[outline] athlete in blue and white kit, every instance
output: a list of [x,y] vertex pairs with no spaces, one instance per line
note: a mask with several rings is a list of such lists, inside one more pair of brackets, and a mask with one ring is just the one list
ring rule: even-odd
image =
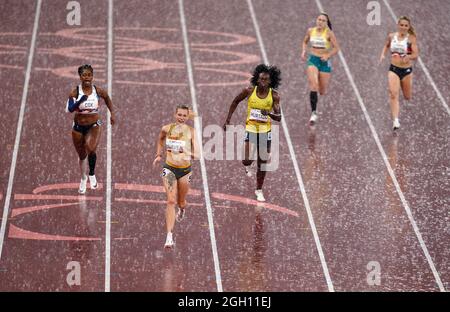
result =
[[72,136],[73,142],[79,157],[79,162],[81,173],[81,180],[78,193],[82,194],[86,193],[87,177],[87,160],[89,164],[89,180],[91,189],[96,189],[98,186],[95,175],[96,151],[101,133],[101,122],[99,118],[99,99],[103,98],[111,114],[110,122],[113,126],[115,119],[112,102],[106,91],[92,84],[93,76],[93,68],[88,64],[78,67],[78,73],[80,77],[81,84],[74,89],[70,94],[66,107],[66,112],[75,113],[72,131]]

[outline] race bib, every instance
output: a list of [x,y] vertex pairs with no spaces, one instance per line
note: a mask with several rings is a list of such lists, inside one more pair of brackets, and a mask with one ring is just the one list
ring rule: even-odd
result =
[[405,43],[400,43],[394,42],[392,43],[391,44],[391,51],[394,55],[394,53],[402,55],[407,53],[407,45],[403,44]]
[[89,99],[80,104],[79,109],[81,111],[96,111],[98,108],[98,102],[96,99],[88,98]]
[[89,101],[86,101],[80,105],[80,109],[90,109],[94,108],[94,103],[91,101],[87,102]]
[[169,139],[166,139],[166,146],[168,151],[181,153],[184,151],[186,143],[185,141]]
[[163,168],[160,176],[162,177],[166,177],[168,175],[172,173],[173,175],[172,171],[168,170],[170,169],[164,168]]
[[250,114],[250,120],[254,121],[263,122],[267,122],[268,120],[269,115],[264,115],[262,114],[260,109],[251,109]]
[[311,46],[315,48],[326,48],[326,42],[323,38],[319,37],[317,38],[311,39]]

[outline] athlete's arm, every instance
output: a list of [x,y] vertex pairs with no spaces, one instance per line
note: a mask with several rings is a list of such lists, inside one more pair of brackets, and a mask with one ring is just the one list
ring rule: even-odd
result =
[[311,28],[309,28],[302,42],[302,47],[301,58],[302,60],[306,60],[307,45],[308,45],[310,38],[310,36]]
[[200,150],[196,139],[194,127],[190,129],[191,133],[191,144],[192,148],[191,159],[195,159],[196,160],[200,158]]
[[273,112],[274,113],[270,112],[268,114],[270,117],[272,119],[279,122],[281,121],[281,116],[280,97],[278,93],[279,92],[273,91],[273,96],[272,94],[273,102]]
[[153,162],[153,166],[157,166],[155,165],[160,161],[162,157],[162,153],[164,145],[164,142],[167,134],[168,128],[168,126],[164,126],[161,130],[158,137],[157,142],[157,147],[156,154],[155,158]]
[[115,121],[115,114],[113,110],[113,105],[111,100],[107,92],[101,88],[97,87],[96,88],[97,92],[100,97],[104,99],[105,103],[109,110],[111,115],[110,119],[111,123],[111,125],[114,125]]
[[410,60],[414,60],[418,58],[419,54],[417,43],[417,40],[415,36],[410,34],[409,39],[411,43],[411,54],[406,57]]
[[248,95],[252,92],[253,88],[254,87],[249,87],[244,89],[234,98],[234,99],[230,106],[229,110],[228,115],[225,122],[223,126],[224,131],[226,131],[226,127],[230,122],[231,118],[239,103],[249,96]]
[[69,95],[66,105],[66,112],[70,112],[71,113],[75,111],[79,106],[81,104],[85,101],[87,100],[88,96],[84,95],[81,97],[79,101],[76,101],[76,89],[73,89]]
[[[322,57],[323,61],[325,61],[331,57],[339,52],[340,48],[334,33],[330,29],[329,34],[329,39],[332,44],[332,50]],[[326,59],[325,57],[326,55]]]
[[380,65],[383,60],[384,60],[386,52],[387,52],[390,47],[391,38],[391,34],[388,34],[380,56],[379,63]]
[[190,140],[190,144],[183,149],[183,153],[184,153],[183,159],[187,161],[195,160],[199,159],[200,154],[199,151],[200,151],[197,142],[195,134],[195,129],[191,127],[188,127],[190,134],[191,139]]

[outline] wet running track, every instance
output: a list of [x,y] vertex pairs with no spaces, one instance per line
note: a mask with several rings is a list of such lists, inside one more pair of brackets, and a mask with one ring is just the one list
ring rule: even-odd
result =
[[[450,92],[446,75],[450,66],[445,60],[450,37],[441,24],[450,8],[449,1],[380,0],[381,25],[367,25],[367,3],[355,0],[292,0],[168,1],[150,0],[80,1],[81,25],[68,25],[65,1],[5,1],[0,13],[0,78],[4,85],[0,102],[0,219],[0,291],[430,291],[446,291],[450,288],[450,110]],[[229,160],[219,149],[214,160],[210,155],[212,138],[225,143],[225,134],[220,131],[233,97],[247,85],[251,70],[262,61],[277,65],[282,70],[281,99],[284,122],[279,124],[279,163],[276,171],[268,173],[264,186],[265,204],[258,204],[254,197],[255,179],[246,177],[239,159]],[[152,169],[156,138],[162,125],[171,122],[175,106],[181,103],[197,106],[206,160],[194,162],[192,189],[188,197],[187,219],[175,225],[175,249],[163,250],[165,238],[165,200],[158,169]],[[63,112],[69,91],[78,83],[76,68],[85,62],[93,65],[95,83],[109,91],[116,110],[116,124],[109,129],[106,108],[102,107],[103,132],[99,147],[96,174],[102,187],[78,196],[79,172],[77,158],[70,136],[73,115]],[[408,102],[401,99],[400,132],[392,134],[387,89],[387,63],[377,64],[386,35],[397,27],[393,16],[410,15],[417,32],[421,61],[414,65],[413,99]],[[342,53],[333,57],[333,73],[328,93],[318,99],[319,122],[313,127],[308,125],[310,110],[304,62],[300,61],[300,43],[308,27],[312,27],[320,8],[329,13]],[[243,125],[246,102],[241,103],[230,123]]]

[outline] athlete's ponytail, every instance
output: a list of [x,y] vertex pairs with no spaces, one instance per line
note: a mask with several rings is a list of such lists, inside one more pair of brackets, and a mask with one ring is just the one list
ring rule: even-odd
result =
[[323,12],[321,12],[320,15],[322,15],[326,17],[327,19],[327,25],[330,30],[332,30],[332,25],[329,17],[327,13]]

